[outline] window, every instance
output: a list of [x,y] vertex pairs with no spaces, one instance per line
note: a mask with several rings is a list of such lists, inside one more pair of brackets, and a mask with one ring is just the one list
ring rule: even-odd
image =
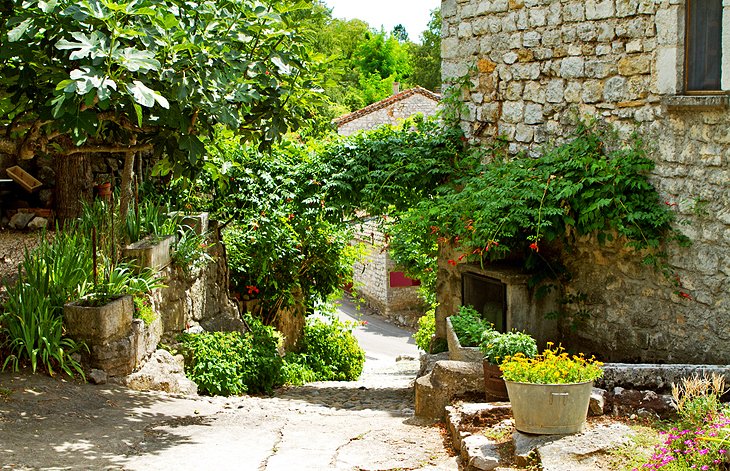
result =
[[722,87],[722,27],[723,9],[722,0],[687,0],[687,10],[685,88],[687,93],[697,92],[720,91]]

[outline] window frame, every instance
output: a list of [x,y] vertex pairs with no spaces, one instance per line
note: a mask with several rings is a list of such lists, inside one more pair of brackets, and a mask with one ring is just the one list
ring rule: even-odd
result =
[[730,51],[725,51],[724,36],[724,27],[726,26],[724,18],[726,6],[724,1],[720,0],[720,10],[721,14],[720,23],[721,27],[720,32],[720,61],[719,88],[715,90],[690,90],[688,86],[689,82],[689,67],[690,53],[689,49],[690,41],[691,11],[691,5],[694,0],[686,0],[685,6],[684,37],[683,51],[684,57],[684,65],[682,85],[684,95],[724,95],[730,93],[729,91],[723,89],[723,77],[726,59],[726,54],[730,54]]

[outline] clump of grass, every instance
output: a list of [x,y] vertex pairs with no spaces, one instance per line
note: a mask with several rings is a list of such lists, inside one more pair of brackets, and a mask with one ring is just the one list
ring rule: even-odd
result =
[[709,419],[713,420],[722,409],[721,397],[728,391],[724,377],[714,373],[710,376],[703,376],[695,375],[681,380],[680,384],[672,384],[672,395],[681,423],[688,426],[700,426]]

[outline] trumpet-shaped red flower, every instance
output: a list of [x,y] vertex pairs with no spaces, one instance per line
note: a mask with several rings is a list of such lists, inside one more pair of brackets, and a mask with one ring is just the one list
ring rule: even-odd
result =
[[529,248],[536,252],[539,252],[539,247],[537,243],[538,242],[532,242],[534,243],[530,244]]

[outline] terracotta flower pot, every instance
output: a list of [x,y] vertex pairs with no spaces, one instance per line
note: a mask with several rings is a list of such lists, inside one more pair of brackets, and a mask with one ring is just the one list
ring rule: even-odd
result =
[[110,182],[106,182],[95,186],[96,194],[98,198],[107,201],[109,201],[112,195],[111,184]]

